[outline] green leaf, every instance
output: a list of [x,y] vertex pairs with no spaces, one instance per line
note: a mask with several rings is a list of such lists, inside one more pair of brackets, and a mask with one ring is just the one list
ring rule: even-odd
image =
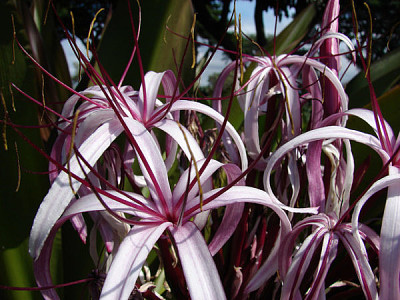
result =
[[[28,237],[34,216],[37,208],[48,188],[48,180],[47,175],[38,175],[33,172],[43,172],[47,170],[47,161],[16,133],[11,126],[6,126],[5,131],[2,123],[2,133],[6,135],[8,151],[1,142],[0,157],[2,164],[0,175],[0,245],[6,248],[15,247]],[[0,113],[3,120],[7,110],[9,117],[15,125],[37,125],[39,116],[37,106],[14,90],[12,98],[8,83],[13,82],[29,94],[37,98],[37,86],[32,68],[27,68],[28,60],[21,52],[15,49],[15,59],[13,64],[11,15],[13,11],[11,6],[1,5],[0,10],[0,20],[4,20],[7,25],[1,28],[6,29],[5,34],[1,36],[0,67],[0,88],[4,96],[4,104]],[[20,128],[21,132],[35,144],[43,147],[40,131],[36,128],[32,129]]]
[[[32,270],[32,260],[27,251],[28,241],[27,239],[17,247],[8,249],[1,252],[0,259],[0,266],[2,271],[1,280],[1,284],[16,287],[30,287],[34,281],[33,275],[26,271],[28,270]],[[0,298],[5,299],[26,300],[39,299],[41,298],[38,292],[34,293],[30,291],[4,291],[0,290]]]
[[[400,79],[400,49],[396,49],[372,64],[370,68],[372,84],[374,88],[377,97],[379,97],[392,88],[395,83]],[[346,87],[346,91],[349,96],[349,108],[366,106],[370,101],[370,95],[367,81],[364,72],[361,72],[351,80]]]
[[[193,19],[193,12],[191,1],[185,0],[175,0],[171,1],[159,0],[153,1],[143,1],[141,4],[141,30],[139,40],[140,52],[145,72],[152,70],[158,72],[164,71],[169,68],[176,73],[176,63],[179,67],[182,57],[185,55],[186,60],[185,71],[182,75],[184,79],[190,81],[193,76],[193,72],[190,68],[191,58],[190,46],[188,52],[184,55],[184,51],[187,40],[172,33],[172,31],[181,35],[188,36]],[[106,29],[100,44],[98,53],[101,63],[114,81],[118,82],[127,64],[134,45],[134,39],[130,24],[129,9],[125,0],[118,2],[116,10],[113,14],[112,18]],[[125,84],[133,85],[137,90],[141,82],[137,58],[137,54],[125,80]],[[138,10],[137,5],[134,1],[131,6],[136,28],[138,23]],[[167,30],[167,25],[170,30]],[[175,65],[174,56],[176,60]]]
[[[48,161],[32,147],[31,142],[41,148],[46,148],[44,141],[48,138],[50,131],[45,128],[17,128],[25,138],[30,139],[29,143],[15,131],[12,126],[1,123],[2,137],[0,148],[0,159],[1,163],[0,174],[0,261],[0,284],[28,287],[37,286],[33,277],[32,260],[28,253],[27,242],[34,217],[38,207],[49,187],[48,173]],[[37,29],[29,10],[26,6],[26,2],[19,2],[13,5],[13,1],[0,2],[0,24],[2,31],[0,38],[0,89],[4,99],[0,113],[2,120],[9,120],[15,125],[35,126],[45,120],[45,115],[40,112],[41,108],[15,90],[11,94],[10,83],[17,85],[20,89],[40,101],[42,97],[42,77],[31,61],[17,46],[13,39],[12,15],[14,17],[15,29],[19,41],[27,49],[32,50],[32,45],[37,46],[36,50],[42,54],[37,56],[46,59],[46,67],[55,66],[53,74],[63,73],[62,79],[68,81],[69,76],[66,63],[54,58],[62,54],[59,41],[53,38],[45,39]],[[57,104],[60,87],[46,77],[43,89],[47,104],[53,101]],[[1,299],[42,299],[40,292],[34,292],[10,291],[0,295]],[[46,31],[55,33],[55,27],[48,25]],[[57,270],[52,270],[53,274],[57,274]],[[52,56],[45,56],[50,52]]]
[[[304,37],[308,32],[313,19],[316,13],[315,5],[311,4],[294,18],[292,22],[287,26],[285,28],[276,38],[275,54],[278,55],[284,53],[288,53],[294,49]],[[273,44],[267,48],[268,52],[273,53]]]

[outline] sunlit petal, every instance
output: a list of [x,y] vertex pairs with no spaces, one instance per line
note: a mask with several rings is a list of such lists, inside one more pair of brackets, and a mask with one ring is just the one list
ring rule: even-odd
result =
[[122,242],[114,259],[113,260],[102,290],[100,299],[104,300],[111,299],[128,299],[134,287],[140,271],[149,253],[161,235],[172,223],[166,222],[159,225],[135,225]]
[[[37,258],[51,229],[57,220],[62,214],[67,206],[73,198],[74,194],[71,188],[69,178],[69,174],[62,171],[52,185],[48,193],[41,204],[37,213],[32,227],[29,244],[30,255]],[[93,165],[121,132],[122,128],[118,120],[114,120],[106,123],[97,129],[80,147],[79,151],[89,164]],[[79,164],[75,155],[71,158],[69,166],[72,173],[82,178],[84,174]],[[71,178],[71,183],[74,190],[77,191],[81,184],[78,180]],[[85,173],[89,171],[88,166],[83,166]]]
[[191,222],[188,222],[182,226],[175,227],[171,232],[174,239],[185,276],[185,277],[191,297],[194,300],[212,299],[219,300],[226,299],[223,287],[217,270],[211,255],[202,235],[195,225]]

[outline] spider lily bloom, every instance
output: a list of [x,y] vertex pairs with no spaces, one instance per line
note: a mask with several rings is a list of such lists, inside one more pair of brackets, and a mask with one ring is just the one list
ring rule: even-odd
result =
[[[318,85],[316,72],[324,73],[327,78],[332,81],[333,86],[336,88],[342,100],[343,106],[343,110],[347,109],[347,96],[342,85],[336,75],[322,63],[311,57],[294,55],[281,55],[277,57],[243,57],[243,62],[254,62],[258,64],[253,71],[247,83],[242,88],[246,86],[247,90],[243,95],[238,95],[244,114],[244,140],[248,154],[252,159],[256,159],[260,155],[261,151],[259,132],[259,120],[264,111],[267,115],[267,120],[275,120],[275,126],[273,121],[268,121],[272,127],[282,124],[282,143],[288,141],[301,133],[301,106],[299,92],[300,88],[296,82],[302,68],[308,69],[308,73],[303,72],[302,78],[308,77],[317,79],[313,84]],[[296,191],[298,190],[300,182],[297,167],[295,163],[296,153],[291,153],[288,157],[288,173],[291,174],[289,179],[292,190],[292,195],[286,200],[286,191],[280,195],[281,201],[288,205],[292,206],[297,197]],[[215,97],[219,96],[222,89],[222,85],[228,74],[233,71],[236,65],[235,63],[230,63],[221,74],[217,84]],[[269,103],[274,103],[275,100],[271,97],[281,97],[281,103],[284,107],[285,119],[282,121],[279,113],[268,107]],[[311,97],[319,99],[322,94],[319,86],[314,87],[309,87],[310,92],[319,92],[319,94]],[[258,168],[262,170],[265,169],[268,158],[263,158],[258,164]],[[320,202],[314,201],[311,206],[321,206]],[[267,134],[272,134],[272,129],[268,129],[270,130],[264,134],[263,140]]]
[[[73,216],[84,212],[99,211],[118,212],[128,224],[132,225],[128,233],[115,251],[101,294],[101,299],[128,299],[135,285],[136,280],[147,255],[165,231],[169,232],[178,253],[190,294],[192,299],[225,299],[225,294],[210,252],[214,253],[224,245],[218,239],[225,241],[225,233],[230,233],[227,227],[218,232],[208,247],[199,229],[195,224],[197,216],[205,211],[224,206],[241,205],[245,202],[257,203],[268,207],[275,211],[281,220],[281,237],[285,236],[290,230],[290,222],[282,209],[283,205],[279,201],[271,200],[265,192],[254,188],[242,186],[234,186],[229,189],[211,189],[211,176],[219,169],[223,167],[230,183],[241,172],[236,165],[227,165],[211,160],[198,179],[194,166],[190,166],[181,176],[174,188],[171,190],[166,167],[158,147],[151,134],[139,121],[126,119],[127,124],[136,143],[141,146],[135,149],[139,164],[150,192],[149,197],[134,193],[115,190],[102,190],[94,187],[93,193],[87,195],[72,203],[51,229],[43,247],[35,261],[35,267],[37,271],[38,283],[42,286],[51,284],[48,268],[52,242],[55,233],[62,223]],[[54,291],[43,292],[48,298],[57,296]],[[205,160],[196,161],[200,169]],[[128,218],[129,214],[136,218]]]
[[[223,123],[224,117],[206,105],[185,100],[163,103],[157,99],[157,93],[162,83],[167,98],[171,99],[176,83],[176,78],[170,70],[162,73],[147,72],[139,92],[135,92],[130,86],[122,87],[117,90],[113,87],[94,86],[72,96],[65,104],[62,115],[66,119],[72,119],[76,110],[80,111],[75,123],[60,123],[60,134],[53,147],[52,156],[60,164],[65,164],[70,153],[68,151],[71,145],[71,131],[76,130],[74,143],[83,157],[93,166],[104,152],[119,135],[124,132],[130,137],[125,124],[127,119],[137,120],[149,130],[157,128],[166,133],[166,153],[167,157],[164,163],[170,168],[175,160],[177,142],[189,158],[190,156],[189,150],[181,130],[186,131],[185,136],[191,137],[190,133],[177,124],[177,112],[184,110],[194,110],[209,116],[219,123]],[[37,256],[43,242],[50,229],[61,215],[74,196],[73,192],[79,190],[80,182],[74,179],[70,180],[73,189],[69,188],[70,176],[62,171],[54,180],[53,184],[39,209],[32,228],[30,243],[30,250],[33,257]],[[242,169],[247,169],[247,159],[243,143],[234,128],[228,123],[225,130],[230,134],[240,152]],[[131,154],[133,150],[127,147],[123,158],[126,173],[137,179],[135,183],[142,186],[145,184],[143,177],[134,176],[129,165],[125,159],[129,157],[129,162],[133,163]],[[71,172],[82,178],[83,173],[75,156],[72,156],[68,163]],[[198,160],[204,157],[195,140],[191,138],[190,147],[196,150],[194,159]],[[79,216],[74,221],[75,227],[82,233],[81,238],[85,241],[84,224]],[[57,166],[50,162],[50,170],[54,171]],[[60,197],[63,190],[62,199],[55,204],[55,198]],[[168,107],[169,113],[164,112]],[[56,209],[51,208],[56,204]]]
[[[66,101],[58,126],[59,136],[52,150],[52,160],[50,164],[50,178],[53,183],[51,188],[41,205],[35,218],[30,237],[30,252],[33,257],[37,256],[50,229],[61,215],[70,202],[75,198],[74,193],[79,193],[83,174],[89,171],[88,166],[81,170],[76,157],[71,150],[73,144],[88,163],[92,167],[118,136],[124,132],[130,139],[125,120],[132,118],[140,122],[150,131],[156,127],[166,134],[165,142],[166,164],[168,168],[174,163],[176,154],[176,143],[181,144],[181,148],[189,148],[184,143],[184,139],[180,129],[176,122],[179,118],[179,111],[186,110],[198,111],[213,118],[217,123],[224,123],[224,117],[205,105],[184,100],[179,100],[177,80],[171,71],[160,73],[150,72],[144,75],[138,45],[138,33],[134,28],[132,16],[130,13],[134,44],[131,57],[118,84],[114,84],[98,60],[95,48],[92,52],[100,71],[94,68],[79,49],[75,41],[60,20],[60,23],[86,74],[95,85],[81,92],[77,92],[60,81],[41,66],[22,46],[17,39],[17,44],[29,59],[49,77],[73,93],[72,97]],[[141,71],[142,83],[139,91],[135,91],[131,86],[121,86],[136,52]],[[247,169],[247,158],[243,143],[234,128],[228,123],[225,128],[234,141],[240,154],[240,162],[243,170]],[[132,160],[132,148],[127,145],[122,158],[126,173],[131,176],[137,185],[144,184],[144,178],[135,176],[130,169]],[[81,237],[84,241],[86,237],[81,217],[76,217],[73,222],[75,226],[81,233]],[[160,84],[162,84],[166,100],[163,102],[157,98]],[[59,170],[66,163],[69,170],[59,173],[54,170]],[[193,159],[200,159],[203,155],[200,150]],[[40,105],[40,101],[33,99],[21,91],[25,95]],[[182,140],[176,142],[175,136]],[[53,209],[53,204],[58,207]],[[52,209],[52,214],[47,214]],[[67,185],[71,187],[68,191]]]
[[[346,111],[348,98],[336,73],[317,59],[313,57],[325,40],[343,40],[351,50],[355,49],[348,38],[336,32],[326,32],[312,47],[304,56],[292,55],[287,55],[259,57],[243,56],[243,63],[251,62],[257,64],[247,82],[236,90],[239,103],[244,113],[244,140],[248,154],[252,159],[256,159],[262,151],[259,133],[261,115],[266,114],[266,130],[261,138],[267,147],[266,138],[272,136],[280,124],[282,134],[281,143],[288,141],[301,133],[302,114],[301,109],[303,103],[302,98],[311,100],[312,106],[310,128],[317,128],[323,117],[323,108],[320,102],[324,102],[323,95],[332,91],[322,90],[318,75],[323,74],[325,79],[329,81],[332,88],[339,97],[342,111]],[[287,173],[290,174],[287,183],[280,180],[282,193],[278,196],[282,202],[292,206],[297,197],[296,192],[299,188],[300,180],[297,167],[295,163],[296,157],[295,153],[289,153]],[[310,148],[310,164],[306,166],[309,178],[316,177],[315,172],[319,172],[320,166],[317,160],[313,160],[313,153],[319,156],[321,150],[317,144]],[[311,207],[319,206],[323,212],[322,192],[321,187],[322,182],[317,179],[309,185],[317,185],[320,189],[310,189]],[[231,63],[224,70],[219,77],[215,91],[214,97],[220,97],[223,84],[229,73],[235,70],[237,64]],[[261,170],[265,169],[268,158],[262,158],[256,166]],[[300,78],[307,93],[300,96],[301,87],[296,83]],[[288,198],[287,187],[291,186],[292,193]],[[280,104],[281,108],[276,110],[276,103]],[[277,170],[278,177],[282,170]]]
[[[314,142],[324,141],[324,148],[333,165],[331,172],[328,197],[326,201],[324,216],[334,220],[330,225],[319,225],[322,231],[313,231],[314,238],[310,238],[302,250],[306,251],[315,251],[315,242],[328,239],[330,243],[334,242],[331,236],[332,232],[343,242],[345,247],[352,257],[356,272],[366,297],[370,299],[375,299],[377,295],[374,277],[367,260],[363,261],[361,266],[357,265],[357,257],[365,256],[366,250],[361,238],[352,239],[348,234],[349,230],[356,231],[357,225],[354,220],[358,213],[354,212],[352,225],[343,223],[343,218],[348,212],[350,197],[350,190],[352,185],[354,173],[354,163],[349,140],[365,144],[377,152],[385,163],[391,158],[383,148],[379,139],[371,135],[339,126],[327,126],[345,115],[354,115],[362,118],[366,121],[378,132],[374,120],[373,112],[360,109],[354,109],[341,114],[333,115],[321,123],[321,127],[301,134],[279,147],[270,157],[264,173],[264,187],[270,197],[277,200],[271,185],[271,175],[277,163],[281,161],[283,157],[297,149],[297,157],[301,157],[307,146]],[[259,287],[268,279],[263,273],[268,266],[263,265],[247,287],[247,292],[253,291]],[[342,151],[335,146],[330,147],[338,138],[346,149],[346,161],[342,157]],[[299,260],[298,271],[302,268],[300,264],[308,264],[310,257],[306,256],[296,256]],[[373,242],[376,249],[381,249],[379,253],[380,257],[384,246],[384,240],[381,235],[381,243]],[[290,294],[298,288],[290,285],[295,281],[291,281],[284,293]],[[394,142],[394,137],[390,129],[387,129],[389,140]],[[371,236],[372,232],[362,225],[365,234]],[[343,170],[341,176],[338,171],[340,167]],[[313,222],[313,216],[306,220]],[[347,233],[340,232],[344,227]],[[329,264],[323,265],[328,269]],[[289,269],[282,269],[283,273]],[[296,277],[295,273],[289,273]],[[294,235],[298,233],[289,233]]]
[[[285,100],[285,118],[284,135],[283,140],[286,141],[300,133],[301,129],[300,89],[296,81],[301,77],[305,83],[305,88],[311,93],[304,97],[322,100],[324,92],[318,82],[317,73],[323,74],[329,80],[341,99],[342,111],[347,110],[347,106],[348,98],[340,81],[334,71],[316,59],[312,57],[321,45],[327,39],[338,39],[343,40],[350,49],[355,50],[350,40],[342,34],[330,32],[320,38],[310,50],[304,56],[285,54],[278,56],[268,56],[258,57],[243,55],[243,63],[249,63],[254,62],[256,66],[252,72],[248,81],[243,85],[238,87],[236,93],[241,107],[244,113],[244,119],[245,143],[249,156],[254,160],[261,151],[260,140],[258,135],[259,123],[258,121],[261,114],[268,114],[268,101],[275,96],[279,96]],[[233,61],[224,69],[218,79],[214,93],[214,98],[220,98],[221,96],[223,85],[229,74],[236,69],[237,63]],[[220,110],[220,103],[216,102],[215,106]],[[265,167],[265,161],[260,163]],[[246,88],[245,92],[242,91]]]

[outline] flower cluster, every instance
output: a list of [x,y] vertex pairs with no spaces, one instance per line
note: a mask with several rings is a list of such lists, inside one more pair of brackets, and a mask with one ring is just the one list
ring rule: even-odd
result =
[[[181,87],[181,78],[170,71],[143,73],[140,87],[123,86],[126,71],[118,84],[113,83],[99,62],[95,69],[76,46],[77,55],[93,85],[80,92],[70,89],[73,94],[66,102],[55,126],[58,134],[48,158],[51,187],[39,208],[32,227],[29,246],[38,287],[48,287],[53,285],[49,270],[53,242],[59,229],[66,221],[70,221],[84,243],[88,242],[91,256],[104,280],[92,296],[102,299],[129,299],[135,292],[162,300],[154,289],[154,278],[147,266],[147,256],[156,249],[160,269],[166,273],[167,289],[181,298],[202,299],[245,299],[251,295],[255,298],[308,299],[323,299],[329,289],[342,288],[355,289],[367,299],[397,299],[399,294],[400,250],[400,181],[398,148],[400,143],[375,104],[373,111],[362,109],[348,109],[348,98],[339,77],[341,66],[340,42],[346,45],[354,61],[356,51],[350,39],[338,32],[339,0],[329,0],[318,37],[303,56],[292,54],[251,56],[243,54],[222,71],[215,85],[211,106],[188,96],[189,88]],[[352,199],[356,173],[351,141],[364,144],[378,153],[384,166],[383,174],[357,199]],[[384,188],[388,189],[380,233],[360,221],[361,210],[368,199]],[[368,122],[375,135],[346,128],[349,115]],[[354,276],[336,275],[337,261],[347,258],[352,262]],[[235,100],[242,111],[242,123],[233,125],[229,121],[231,108]],[[204,120],[215,126],[213,143],[208,142]],[[231,95],[222,94],[229,75],[234,77]],[[59,299],[55,289],[47,289],[41,292],[46,299]],[[136,34],[133,53],[141,61]],[[380,263],[371,264],[371,256]],[[239,80],[242,71],[246,80]]]

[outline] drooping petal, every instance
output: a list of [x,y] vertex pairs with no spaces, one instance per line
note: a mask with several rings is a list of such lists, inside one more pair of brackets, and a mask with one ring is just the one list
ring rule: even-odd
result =
[[257,272],[248,283],[245,289],[246,294],[254,291],[259,288],[275,273],[279,266],[279,273],[282,278],[285,278],[290,266],[292,262],[292,253],[298,236],[306,227],[313,226],[319,227],[328,226],[329,222],[329,218],[323,214],[318,214],[306,218],[296,224],[292,231],[285,235],[275,242],[277,246],[271,253],[267,259],[257,271]]
[[[47,286],[51,286],[53,285],[50,272],[50,261],[53,243],[57,232],[62,225],[68,220],[75,216],[85,212],[102,211],[106,210],[100,202],[95,194],[90,194],[83,197],[71,204],[61,217],[52,227],[43,244],[42,250],[38,252],[38,255],[34,262],[34,271],[36,280],[39,287]],[[141,217],[145,217],[150,215],[141,212],[126,204],[120,203],[110,197],[102,196],[103,200],[109,208],[115,211],[123,211],[129,214]],[[46,300],[54,300],[58,299],[58,295],[54,289],[41,291],[43,296]],[[110,196],[118,196],[129,203],[131,201],[128,197],[123,197],[118,193],[113,191],[109,191]],[[143,203],[148,205],[152,206],[152,203]],[[134,195],[138,197],[143,197],[139,195]],[[154,224],[157,221],[156,218]]]
[[[351,52],[352,57],[352,61],[355,62],[356,60],[356,53],[355,48],[353,44],[349,38],[345,35],[341,33],[338,32],[328,31],[319,38],[315,43],[312,50],[315,50],[310,52],[309,51],[309,56],[313,56],[315,52],[320,46],[321,43],[328,39],[336,39],[345,43],[345,45],[349,48],[349,52]],[[335,54],[338,55],[339,53]]]
[[[286,209],[287,206],[269,196],[266,192],[253,187],[241,186],[233,186],[215,198],[212,196],[222,190],[222,188],[216,189],[204,194],[204,201],[203,210],[213,209],[231,204],[245,202],[259,204],[271,208],[280,218],[286,231],[289,231],[291,227],[288,219],[285,213],[282,209]],[[185,219],[189,219],[201,211],[199,204],[199,197],[197,197],[187,204]],[[289,209],[294,212],[311,213],[315,213],[318,211],[314,208],[288,208]],[[211,201],[207,200],[211,197]]]
[[143,125],[143,124],[131,118],[124,118],[124,121],[137,146],[134,147],[137,155],[140,167],[144,176],[151,195],[160,212],[172,211],[172,195],[167,174],[167,170],[158,147],[152,135]]
[[[33,258],[37,258],[50,231],[54,225],[74,196],[72,188],[71,190],[69,173],[61,172],[52,185],[48,193],[41,204],[34,220],[31,232],[29,244],[29,252]],[[79,151],[88,163],[93,166],[98,159],[109,146],[122,131],[122,128],[118,120],[113,120],[99,127],[80,147]],[[79,164],[76,155],[71,158],[69,166],[71,172],[77,176],[82,178],[84,174]],[[81,182],[71,177],[71,185],[76,192],[81,185]],[[90,170],[87,166],[83,166],[86,173]]]
[[308,192],[310,204],[312,206],[320,206],[320,212],[325,212],[325,191],[323,179],[322,177],[321,166],[322,141],[316,141],[310,143],[306,155],[306,168],[308,183]]
[[292,254],[294,248],[299,235],[304,229],[311,226],[315,229],[320,227],[324,227],[329,228],[331,220],[326,214],[321,213],[317,215],[310,216],[300,221],[294,226],[292,231],[286,236],[282,244],[281,254],[279,260],[279,270],[282,277],[285,277],[289,268],[291,264],[291,260],[290,258]]
[[[97,229],[101,236],[105,246],[108,253],[111,253],[114,247],[114,240],[117,235],[113,228],[117,226],[112,226],[104,219],[103,219],[101,214],[97,212],[90,212],[89,214],[93,221],[95,225],[92,229],[90,235],[91,239],[95,239],[97,235]],[[90,242],[90,251],[92,258],[96,256],[98,261],[97,249],[93,246],[97,244],[92,244],[92,240]],[[116,221],[114,217],[113,221]],[[125,225],[129,227],[126,223]]]
[[330,266],[335,258],[337,253],[338,243],[339,239],[337,235],[333,233],[325,235],[323,240],[320,258],[316,273],[310,289],[307,293],[307,299],[322,299],[317,297],[323,294],[323,299],[325,299],[325,279],[328,272]]
[[202,235],[195,225],[191,222],[187,222],[182,226],[175,227],[171,231],[173,237],[176,245],[190,295],[193,300],[213,299],[218,300],[226,299],[223,287],[217,270],[211,255]]
[[191,155],[189,149],[190,149],[193,154],[193,160],[198,161],[204,158],[204,155],[197,142],[190,132],[183,126],[179,127],[178,122],[171,120],[165,119],[153,125],[156,127],[164,131],[176,141],[179,145],[189,160],[191,159]]
[[[57,227],[57,222],[52,231],[48,235],[46,240],[40,253],[36,259],[33,263],[33,270],[35,277],[36,283],[38,287],[52,286],[53,284],[51,276],[50,267],[50,261],[53,243],[58,229],[61,225]],[[55,289],[47,289],[42,291],[41,290],[42,297],[46,300],[58,300],[59,297]]]
[[369,265],[366,253],[366,250],[363,243],[360,248],[360,242],[354,236],[347,232],[339,233],[339,236],[351,259],[365,296],[369,300],[378,300],[378,294],[376,285],[375,281],[375,277],[370,265]]
[[393,299],[392,296],[399,294],[399,277],[400,263],[399,259],[400,247],[400,227],[399,223],[400,217],[400,207],[399,202],[400,196],[400,179],[399,172],[396,167],[390,167],[389,175],[375,182],[357,203],[352,216],[353,235],[357,240],[359,245],[363,243],[358,229],[358,220],[362,207],[371,196],[384,188],[388,187],[388,197],[387,197],[381,230],[381,239],[379,257],[379,266],[381,286],[380,284],[380,299]]
[[295,55],[286,56],[281,55],[278,59],[282,59],[282,62],[277,63],[290,64],[297,64],[300,66],[306,64],[324,74],[329,80],[332,84],[336,91],[337,91],[340,98],[340,103],[342,106],[342,111],[346,111],[348,106],[348,97],[344,90],[343,86],[340,81],[336,74],[329,68],[324,64],[308,57],[306,57]]
[[[245,96],[244,119],[244,128],[246,149],[248,153],[251,158],[255,159],[261,151],[259,133],[259,122],[258,122],[260,107],[260,103],[267,92],[269,88],[269,80],[268,75],[271,70],[271,68],[256,67],[252,74],[257,74],[257,77],[250,81],[247,88],[248,91]],[[260,167],[266,164],[260,161]]]
[[313,256],[315,251],[327,232],[327,228],[319,228],[307,237],[295,255],[287,273],[283,281],[281,296],[282,300],[286,299],[290,299],[297,294],[300,285]]
[[[244,208],[244,203],[237,203],[226,206],[223,218],[213,238],[209,244],[209,250],[213,256],[217,253],[228,240],[236,229],[240,221]],[[233,164],[228,164],[223,166],[224,171],[225,170],[229,184],[241,174],[239,167]],[[237,186],[244,186],[245,184],[244,178],[238,182]]]
[[[309,143],[306,155],[306,169],[308,181],[308,194],[311,207],[312,206],[320,206],[320,211],[324,212],[325,194],[325,190],[321,172],[321,161],[322,141],[317,141]],[[320,83],[314,69],[306,65],[303,69],[303,78],[304,84],[309,91],[311,97],[318,100],[311,100],[312,109],[310,123],[310,129],[318,128],[323,116],[323,109],[322,100],[323,98]]]
[[[380,236],[381,244],[379,255],[380,292],[380,299],[384,300],[395,299],[400,295],[399,275],[400,273],[400,184],[393,184],[388,186],[388,192],[383,216]],[[400,176],[400,170],[395,167],[389,167],[389,174]]]
[[237,203],[235,204],[227,205],[221,223],[218,228],[212,240],[209,245],[209,250],[212,256],[216,254],[228,240],[236,229],[239,222],[243,213],[244,207],[244,203]]
[[[192,182],[197,177],[195,168],[193,164],[186,170],[182,174],[178,182],[175,186],[173,193],[174,204],[177,206],[181,205],[183,200],[183,196],[187,193],[187,207],[192,202],[195,197],[199,192],[201,186],[203,192],[207,192],[211,190],[212,186],[210,181],[213,174],[224,165],[217,161],[212,159],[202,173],[199,178],[201,182],[196,182],[192,188],[188,192],[187,189],[187,181]],[[205,163],[205,159],[201,159],[203,160],[197,161],[197,167],[199,171]],[[190,179],[189,176],[189,170],[190,172]]]
[[74,144],[78,147],[100,126],[105,123],[111,121],[109,120],[115,119],[115,112],[111,109],[104,109],[100,110],[96,110],[86,115],[83,120],[78,126],[76,132]]
[[315,141],[329,139],[350,139],[367,145],[376,151],[381,157],[385,161],[389,158],[386,152],[382,150],[379,140],[371,135],[338,126],[326,126],[326,127],[315,129],[299,135],[277,149],[270,157],[264,173],[264,186],[266,190],[271,196],[273,199],[277,200],[272,190],[270,183],[270,179],[271,173],[276,163],[281,160],[286,153],[298,147]]
[[173,224],[166,222],[159,225],[135,225],[124,239],[121,244],[108,272],[101,294],[100,300],[128,299],[135,286],[136,281],[140,271],[149,253],[163,232]]
[[[361,119],[367,123],[374,130],[375,134],[377,137],[379,136],[378,131],[376,124],[375,116],[373,111],[366,109],[358,108],[354,108],[356,109],[351,109],[345,112],[346,114],[359,117]],[[392,129],[389,124],[385,119],[384,121],[384,125],[385,125],[389,140],[392,146],[395,144],[396,138],[394,134]]]
[[87,232],[87,228],[86,224],[82,215],[78,215],[71,218],[71,223],[74,228],[78,233],[80,238],[83,243],[86,243]]
[[[223,116],[216,111],[210,107],[200,103],[191,101],[181,100],[177,100],[171,108],[171,112],[179,110],[191,110],[199,112],[204,114],[214,119],[217,123],[222,124],[224,120],[224,116]],[[240,155],[241,163],[241,167],[244,171],[248,166],[248,162],[247,157],[246,150],[242,141],[239,135],[233,126],[227,121],[226,128],[226,132],[230,135],[236,146]]]
[[338,206],[337,216],[341,216],[349,207],[350,203],[350,194],[354,176],[354,161],[353,154],[351,150],[351,145],[349,141],[348,140],[344,140],[344,144],[346,148],[346,161],[345,168],[343,176],[343,181],[341,187],[341,191],[342,204]]

